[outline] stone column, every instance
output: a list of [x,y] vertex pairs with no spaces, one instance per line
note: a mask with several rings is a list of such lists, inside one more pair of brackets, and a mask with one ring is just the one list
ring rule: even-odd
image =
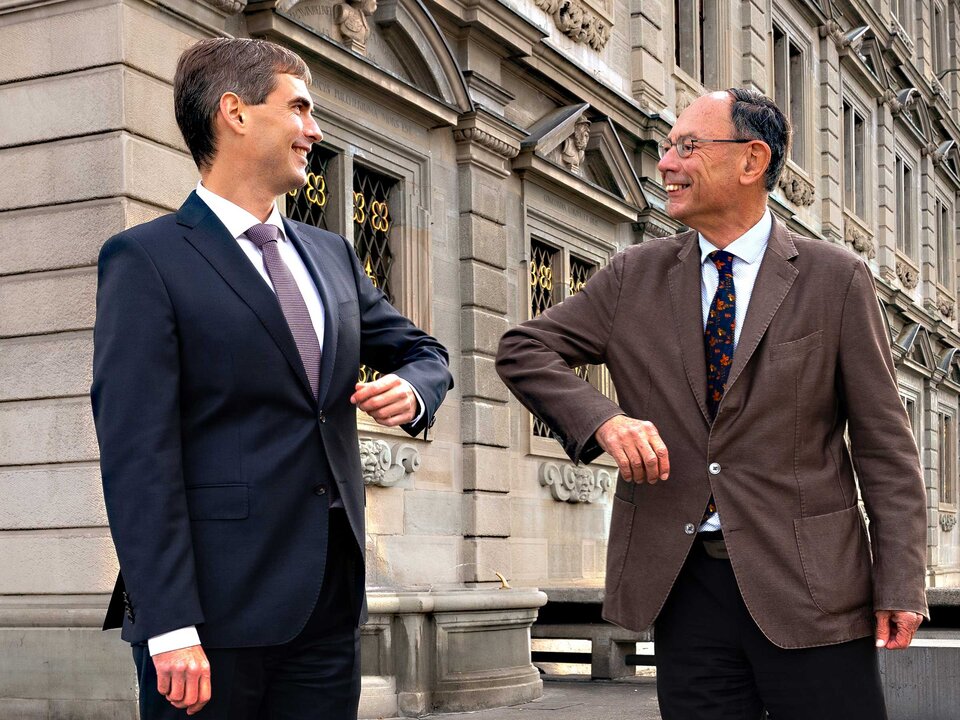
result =
[[497,581],[496,573],[510,575],[510,515],[507,496],[510,486],[506,449],[510,443],[508,392],[495,373],[494,361],[499,339],[507,327],[507,206],[520,204],[509,197],[510,159],[519,154],[519,132],[495,116],[481,110],[463,115],[455,131],[460,193],[461,363],[461,423],[463,450],[464,534],[463,580],[468,583]]
[[632,95],[643,108],[653,113],[659,113],[666,105],[667,92],[666,87],[668,75],[664,60],[668,45],[665,32],[672,32],[672,12],[663,0],[648,0],[641,2],[633,0],[630,21]]
[[843,187],[841,183],[843,160],[842,134],[843,130],[840,61],[838,43],[840,31],[835,22],[820,27],[820,129],[820,183],[821,236],[839,244],[844,243],[843,196]]

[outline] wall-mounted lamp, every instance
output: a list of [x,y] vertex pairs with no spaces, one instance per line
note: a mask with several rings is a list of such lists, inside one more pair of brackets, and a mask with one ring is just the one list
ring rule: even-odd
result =
[[940,81],[948,74],[956,72],[960,72],[960,67],[956,67],[954,68],[950,68],[942,71],[936,75],[937,80]]

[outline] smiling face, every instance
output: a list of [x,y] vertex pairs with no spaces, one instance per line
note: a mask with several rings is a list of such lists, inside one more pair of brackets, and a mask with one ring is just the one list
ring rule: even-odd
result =
[[287,74],[278,74],[276,87],[261,105],[249,105],[244,108],[244,123],[249,127],[247,163],[257,182],[265,192],[277,196],[303,186],[306,182],[307,166],[307,155],[312,144],[322,139],[322,134],[312,114],[312,102],[303,79]]
[[[674,147],[660,160],[658,165],[668,197],[666,210],[669,215],[710,238],[714,229],[737,225],[736,216],[740,214],[742,187],[740,181],[741,162],[744,154],[744,145],[721,143],[697,145],[690,157],[680,158]],[[708,139],[728,139],[737,137],[731,117],[732,98],[725,91],[700,97],[681,113],[669,136],[674,143],[683,136]]]

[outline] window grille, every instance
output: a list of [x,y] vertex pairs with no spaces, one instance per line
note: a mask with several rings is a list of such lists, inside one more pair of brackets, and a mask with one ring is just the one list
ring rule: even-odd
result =
[[314,146],[308,154],[307,182],[305,186],[289,192],[286,203],[286,214],[287,218],[328,230],[325,214],[329,203],[329,190],[326,176],[328,164],[335,154],[319,146]]
[[[554,305],[556,296],[554,279],[558,273],[561,257],[560,251],[535,239],[531,239],[530,275],[530,317],[537,317],[544,311]],[[533,434],[538,437],[552,437],[552,433],[546,424],[538,418],[533,417]]]
[[391,204],[393,191],[397,184],[396,180],[355,165],[353,198],[354,246],[365,272],[376,287],[383,291],[389,302],[394,303],[394,296],[391,285],[391,271],[394,261],[390,240],[394,219],[391,215]]

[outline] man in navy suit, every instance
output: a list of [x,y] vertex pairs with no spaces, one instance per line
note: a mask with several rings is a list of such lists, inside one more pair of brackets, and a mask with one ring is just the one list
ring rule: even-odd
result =
[[[132,644],[140,685],[142,718],[175,718],[202,712],[210,720],[356,718],[360,690],[359,625],[364,615],[364,492],[358,449],[356,409],[361,408],[383,426],[399,426],[414,435],[429,428],[451,382],[445,348],[397,312],[367,278],[350,244],[343,237],[281,217],[275,197],[306,184],[307,152],[323,136],[313,117],[307,66],[294,53],[266,41],[218,38],[199,42],[180,56],[174,83],[176,117],[202,179],[178,212],[112,236],[100,253],[92,395],[106,505],[121,571],[104,627],[122,627],[122,637]],[[361,363],[385,373],[373,383],[356,383]]]

